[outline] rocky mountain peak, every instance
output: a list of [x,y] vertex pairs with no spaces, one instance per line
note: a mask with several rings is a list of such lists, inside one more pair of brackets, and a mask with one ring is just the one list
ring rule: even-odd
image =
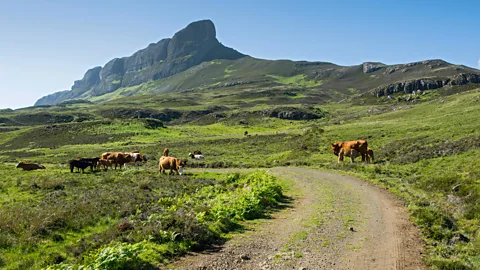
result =
[[128,87],[138,85],[151,80],[157,80],[171,76],[188,69],[203,62],[218,59],[226,59],[233,60],[246,56],[230,48],[223,46],[216,38],[216,31],[213,22],[209,20],[200,20],[202,21],[193,22],[183,29],[179,31],[171,38],[163,39],[156,43],[151,43],[145,48],[128,57],[116,58],[108,62],[102,67],[96,67],[87,71],[83,79],[75,81],[70,92],[55,93],[38,100],[34,105],[49,105],[56,104],[68,99],[82,98],[94,96],[100,96],[117,90],[122,87]]
[[216,30],[214,25],[211,20],[200,20],[202,21],[192,22],[185,28],[176,33],[173,37],[172,40],[176,39],[183,42],[190,41],[195,41],[200,42],[205,40],[216,39]]

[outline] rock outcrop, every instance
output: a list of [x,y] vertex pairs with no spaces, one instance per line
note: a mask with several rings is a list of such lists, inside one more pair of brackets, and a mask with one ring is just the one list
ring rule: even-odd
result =
[[265,117],[269,117],[282,119],[295,120],[310,120],[323,118],[324,116],[323,114],[319,114],[307,109],[291,107],[282,107],[280,108],[275,108],[275,109],[259,111],[258,113],[262,116]]
[[363,64],[363,72],[365,73],[369,73],[374,72],[386,66],[384,65],[386,64],[374,62],[366,62],[364,63]]
[[190,24],[185,28],[176,33],[171,39],[163,39],[156,43],[152,43],[145,48],[128,57],[116,58],[105,64],[104,67],[96,67],[87,71],[82,79],[76,81],[70,90],[59,92],[43,97],[36,102],[34,106],[43,105],[50,105],[57,104],[65,100],[81,98],[87,96],[100,96],[114,91],[122,87],[127,87],[137,85],[152,80],[162,79],[171,76],[203,62],[218,59],[236,59],[246,56],[232,49],[224,46],[216,39],[216,32],[214,24],[209,20],[202,20]]
[[388,85],[379,87],[373,90],[373,94],[377,97],[380,97],[397,93],[409,94],[415,91],[420,90],[422,91],[427,90],[437,89],[447,85],[464,85],[470,83],[480,83],[480,74],[465,74],[461,73],[455,75],[451,77],[441,78],[428,78],[411,80],[389,84]]

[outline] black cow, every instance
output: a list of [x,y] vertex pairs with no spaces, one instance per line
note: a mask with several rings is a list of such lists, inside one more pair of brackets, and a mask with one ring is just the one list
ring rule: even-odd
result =
[[84,160],[69,160],[70,170],[72,174],[75,166],[76,167],[82,170],[82,173],[84,173],[84,169],[88,167],[90,167],[92,171],[93,169],[93,162],[88,161]]
[[77,159],[80,161],[84,161],[91,162],[93,165],[92,170],[97,167],[98,161],[101,159],[98,157],[94,158],[81,158]]

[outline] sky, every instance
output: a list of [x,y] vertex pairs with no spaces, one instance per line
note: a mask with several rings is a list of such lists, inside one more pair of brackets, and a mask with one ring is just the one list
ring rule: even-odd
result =
[[102,66],[113,58],[128,56],[152,43],[164,38],[168,38],[191,22],[203,19],[211,19],[216,27],[218,40],[223,44],[256,58],[325,61],[341,65],[357,65],[367,61],[382,62],[386,64],[405,63],[430,59],[442,59],[451,63],[480,68],[480,1],[412,0],[315,1],[251,0],[234,1],[226,0],[186,0],[182,1],[144,0],[0,0],[0,108],[16,108],[32,106],[39,97],[59,91],[70,89],[74,81],[81,79],[87,70],[96,66]]

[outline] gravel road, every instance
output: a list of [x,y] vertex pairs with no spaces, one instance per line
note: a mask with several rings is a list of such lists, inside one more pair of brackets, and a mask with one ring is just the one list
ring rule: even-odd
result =
[[383,270],[398,269],[428,269],[422,261],[423,247],[419,231],[410,221],[402,203],[387,191],[356,178],[314,169],[281,167],[267,170],[279,177],[291,181],[292,188],[289,192],[293,201],[285,205],[285,209],[274,213],[272,218],[250,223],[245,233],[237,234],[223,246],[217,249],[198,253],[191,253],[170,265],[164,269],[191,269],[195,270],[222,269],[280,270],[285,269],[347,269],[364,270],[379,269]]

